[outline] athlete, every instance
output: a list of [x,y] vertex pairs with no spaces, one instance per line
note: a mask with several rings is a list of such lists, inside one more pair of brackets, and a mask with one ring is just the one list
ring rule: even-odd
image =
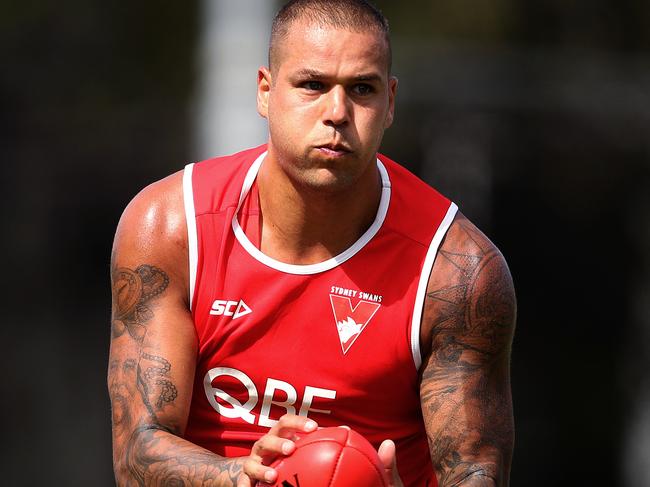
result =
[[108,383],[112,404],[114,469],[118,485],[249,486],[278,478],[270,462],[294,451],[296,435],[322,426],[349,425],[375,444],[393,486],[507,486],[514,434],[509,377],[509,361],[516,307],[511,275],[499,250],[444,197],[378,151],[383,133],[392,124],[397,81],[391,74],[391,53],[386,19],[364,0],[294,0],[283,7],[274,20],[267,67],[258,69],[257,111],[269,121],[269,139],[264,146],[194,164],[144,189],[126,208],[116,231],[112,257],[113,319]]

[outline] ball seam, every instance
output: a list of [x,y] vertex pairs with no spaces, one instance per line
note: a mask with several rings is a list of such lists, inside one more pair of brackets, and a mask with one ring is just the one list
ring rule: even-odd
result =
[[326,485],[331,486],[335,476],[339,468],[341,458],[343,451],[343,449],[347,446],[343,445],[339,450],[337,455],[336,462],[328,483],[329,484]]

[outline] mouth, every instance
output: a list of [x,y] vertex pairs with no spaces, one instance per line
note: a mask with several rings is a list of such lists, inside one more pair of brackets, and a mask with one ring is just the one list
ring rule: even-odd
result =
[[315,149],[324,155],[331,157],[341,157],[346,155],[352,153],[352,151],[349,147],[344,144],[338,143],[331,143],[315,146]]

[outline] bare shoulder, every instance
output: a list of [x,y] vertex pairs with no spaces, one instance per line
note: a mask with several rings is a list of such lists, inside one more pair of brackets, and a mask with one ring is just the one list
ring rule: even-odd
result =
[[[146,187],[137,194],[126,207],[119,222],[116,237],[121,238],[137,238],[143,240],[139,243],[155,243],[157,247],[161,242],[157,237],[171,238],[171,243],[180,244],[187,240],[182,188],[182,172],[177,172],[159,181],[153,183]],[[156,239],[156,242],[146,242],[147,239]]]
[[183,200],[182,179],[184,174],[180,171],[151,184],[138,193],[128,205],[121,216],[115,236],[112,259],[114,265],[131,267],[139,265],[143,262],[155,262],[166,267],[168,273],[173,274],[174,282],[180,283],[184,286],[187,282],[187,227]]
[[458,213],[440,247],[428,284],[421,330],[422,349],[424,357],[431,353],[432,348],[442,345],[439,340],[457,340],[462,336],[486,356],[502,351],[509,351],[516,315],[516,300],[512,278],[505,259],[499,250],[478,228],[463,215]]

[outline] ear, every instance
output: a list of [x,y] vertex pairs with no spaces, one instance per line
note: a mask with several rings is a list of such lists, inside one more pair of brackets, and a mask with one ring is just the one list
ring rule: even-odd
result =
[[268,116],[268,108],[269,96],[272,84],[271,74],[268,68],[264,67],[260,67],[258,70],[257,81],[257,111],[262,117],[267,118]]
[[389,105],[384,128],[387,129],[392,125],[394,117],[395,102],[396,92],[397,92],[398,80],[395,76],[390,76],[388,86]]

